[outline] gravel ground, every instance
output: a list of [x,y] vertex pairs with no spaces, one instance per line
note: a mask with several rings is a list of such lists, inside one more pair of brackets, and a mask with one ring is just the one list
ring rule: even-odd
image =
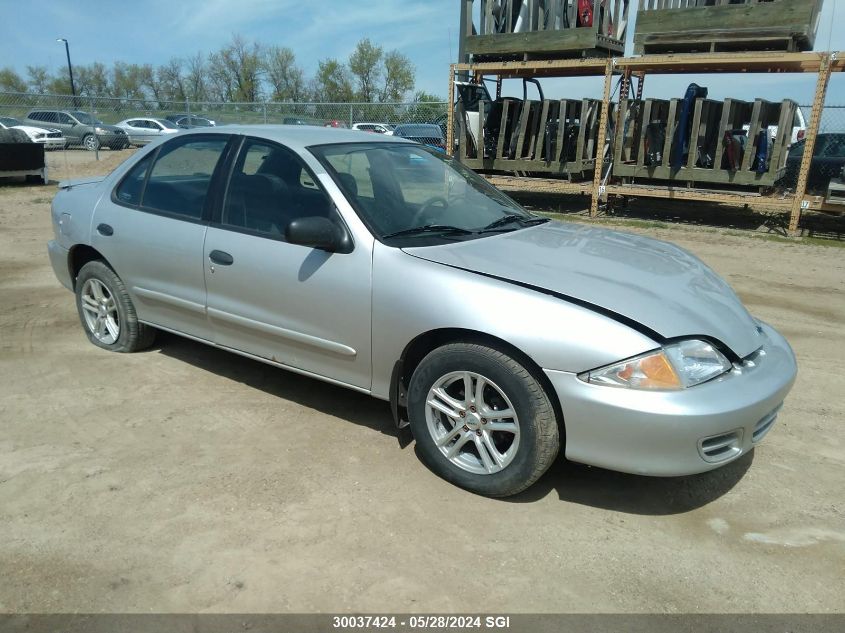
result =
[[[55,186],[0,185],[0,612],[432,612],[845,612],[842,584],[845,556],[843,323],[845,319],[845,249],[761,238],[755,235],[685,228],[624,228],[672,241],[696,253],[728,279],[752,311],[781,330],[795,347],[800,366],[798,381],[771,433],[755,453],[713,473],[678,479],[642,478],[558,461],[538,484],[516,499],[492,500],[471,495],[436,478],[415,457],[413,444],[399,448],[387,404],[173,336],[163,336],[151,351],[130,356],[103,352],[86,342],[70,294],[55,281],[44,250],[51,233],[48,210]],[[54,179],[97,173],[114,167],[131,152],[103,152],[98,164],[84,151],[50,154]]]

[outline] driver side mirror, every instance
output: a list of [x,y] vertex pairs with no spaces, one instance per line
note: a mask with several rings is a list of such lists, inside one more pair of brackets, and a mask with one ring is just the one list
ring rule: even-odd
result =
[[323,216],[309,216],[295,219],[288,224],[285,233],[285,237],[287,242],[330,252],[349,253],[352,249],[352,242],[345,229]]

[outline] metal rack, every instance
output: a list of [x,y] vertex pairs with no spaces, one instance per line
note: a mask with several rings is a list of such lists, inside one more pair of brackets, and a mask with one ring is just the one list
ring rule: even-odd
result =
[[[614,77],[622,76],[622,94],[626,95],[632,77],[640,77],[640,87],[646,75],[665,74],[765,73],[815,73],[817,77],[814,99],[805,137],[805,147],[799,171],[795,192],[791,194],[765,195],[759,193],[650,184],[646,185],[603,183],[605,156],[603,151],[597,151],[593,183],[574,183],[551,179],[510,176],[488,176],[493,184],[507,190],[571,194],[586,194],[591,196],[590,215],[596,217],[600,200],[606,200],[608,196],[647,197],[704,201],[790,211],[789,231],[796,231],[802,210],[841,211],[841,205],[829,206],[824,203],[823,197],[807,195],[806,185],[827,88],[831,73],[845,71],[845,57],[835,52],[814,52],[798,53],[778,52],[754,53],[671,54],[630,57],[481,62],[452,64],[449,77],[449,93],[454,100],[456,72],[480,82],[484,76],[500,79],[591,76],[604,76],[602,102],[596,146],[601,149],[606,145],[612,81]],[[454,107],[450,107],[447,121],[447,151],[454,151]]]

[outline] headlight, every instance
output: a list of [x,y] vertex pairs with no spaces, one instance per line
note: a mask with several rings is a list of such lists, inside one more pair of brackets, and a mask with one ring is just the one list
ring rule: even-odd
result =
[[46,134],[44,133],[36,133],[34,137],[38,139],[45,138]]
[[109,131],[105,129],[100,127],[96,127],[95,129],[95,133],[100,134],[107,134],[108,132]]
[[696,385],[723,374],[731,368],[731,362],[709,343],[701,340],[690,339],[667,345],[658,350],[608,366],[587,372],[578,377],[592,384],[608,386],[641,389],[677,390]]

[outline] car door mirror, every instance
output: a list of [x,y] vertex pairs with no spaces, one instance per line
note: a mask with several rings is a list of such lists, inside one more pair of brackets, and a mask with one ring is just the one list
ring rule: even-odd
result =
[[351,242],[345,230],[324,216],[310,216],[296,219],[290,222],[286,229],[285,236],[287,242],[331,252],[349,252],[351,248]]

